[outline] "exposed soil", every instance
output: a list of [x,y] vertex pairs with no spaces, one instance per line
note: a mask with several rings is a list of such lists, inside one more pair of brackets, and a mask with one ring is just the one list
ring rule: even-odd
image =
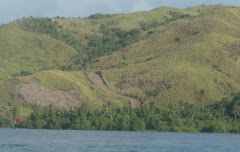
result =
[[38,105],[45,106],[52,105],[55,107],[67,109],[71,108],[76,108],[80,107],[83,102],[85,101],[85,97],[81,94],[78,92],[73,90],[71,91],[66,92],[64,91],[57,91],[51,90],[43,86],[36,83],[30,83],[26,84],[22,84],[18,86],[16,90],[18,94],[18,95],[21,99],[29,103],[34,103]]
[[139,100],[135,98],[130,97],[125,95],[120,94],[112,90],[108,84],[107,80],[104,77],[101,72],[87,72],[85,73],[89,81],[90,81],[100,89],[107,94],[114,97],[120,97],[125,99],[129,101],[132,107],[133,108],[137,108],[141,106],[142,104],[143,103]]

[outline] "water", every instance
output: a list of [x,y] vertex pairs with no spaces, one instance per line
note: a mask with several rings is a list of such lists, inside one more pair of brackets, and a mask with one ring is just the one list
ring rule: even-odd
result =
[[151,152],[240,152],[240,134],[218,134],[196,133],[170,133],[148,132],[126,132],[104,131],[74,131],[52,130],[35,130],[13,129],[0,129],[0,152],[82,152]]

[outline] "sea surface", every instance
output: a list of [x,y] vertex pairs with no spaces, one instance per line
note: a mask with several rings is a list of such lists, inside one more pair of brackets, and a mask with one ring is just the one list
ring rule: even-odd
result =
[[228,134],[194,133],[172,133],[150,132],[128,132],[106,131],[91,131],[45,130],[12,129],[0,129],[0,152],[240,152],[240,134]]

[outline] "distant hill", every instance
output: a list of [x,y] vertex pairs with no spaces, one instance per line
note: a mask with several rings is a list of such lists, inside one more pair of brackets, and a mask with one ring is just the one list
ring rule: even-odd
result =
[[[158,104],[167,103],[175,104],[181,101],[187,101],[198,105],[216,101],[233,93],[240,91],[240,68],[239,64],[240,52],[240,8],[218,5],[216,6],[203,6],[188,8],[183,10],[169,7],[161,7],[149,11],[126,14],[117,14],[113,15],[95,14],[83,19],[77,18],[24,18],[9,24],[3,25],[0,30],[0,113],[10,116],[7,112],[13,106],[19,106],[21,115],[29,114],[28,106],[34,104],[43,105],[53,105],[58,108],[76,108],[84,104],[90,108],[100,108],[110,103],[117,107],[129,104],[135,107],[147,104],[151,101]],[[94,81],[94,77],[99,80]]]

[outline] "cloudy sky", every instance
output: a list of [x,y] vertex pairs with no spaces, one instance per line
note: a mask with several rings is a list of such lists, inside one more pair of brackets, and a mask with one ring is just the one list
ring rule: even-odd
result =
[[240,6],[240,0],[0,0],[0,23],[7,23],[14,20],[18,18],[33,16],[34,17],[53,17],[57,16],[70,17],[85,17],[95,13],[111,14],[114,13],[124,13],[133,12],[137,11],[150,10],[157,7],[164,6],[170,6],[180,8],[185,8],[191,6],[199,5],[204,4],[222,4],[229,5]]

